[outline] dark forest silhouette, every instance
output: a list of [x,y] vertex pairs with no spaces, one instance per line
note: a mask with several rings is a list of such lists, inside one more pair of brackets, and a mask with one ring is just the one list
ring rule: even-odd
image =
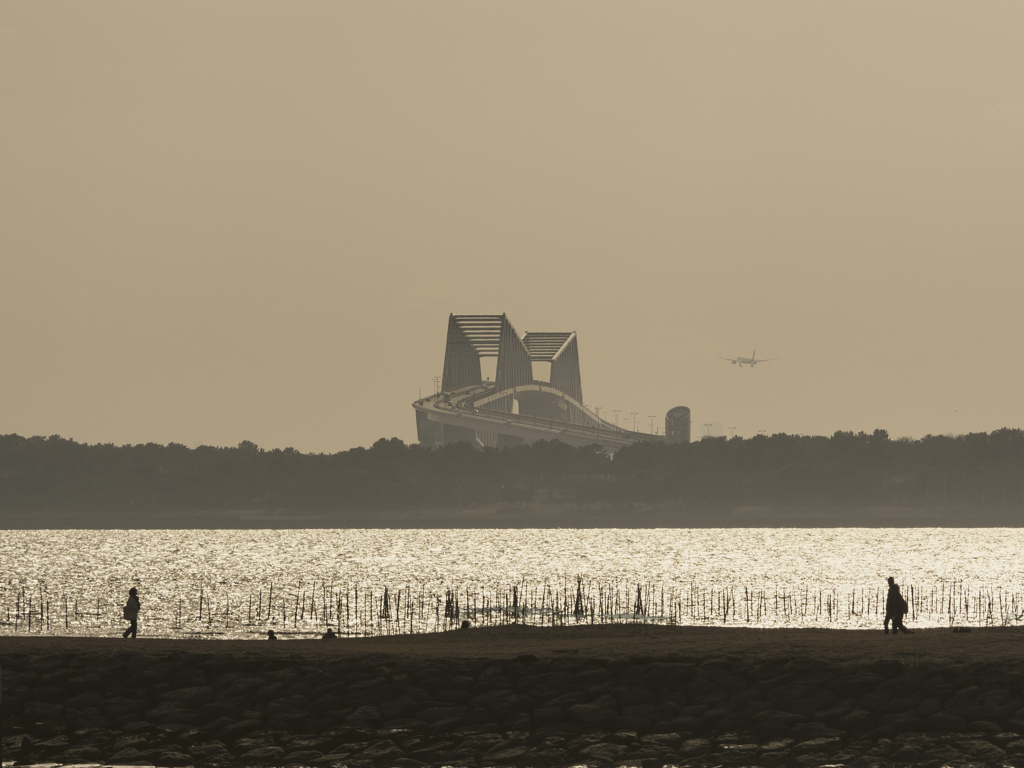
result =
[[335,454],[304,454],[290,448],[265,450],[247,441],[234,448],[199,447],[192,449],[180,444],[90,445],[59,437],[0,436],[0,512],[116,512],[143,516],[170,513],[256,509],[296,511],[361,511],[473,507],[490,504],[560,503],[580,507],[634,504],[699,506],[788,505],[952,506],[968,508],[1019,507],[1024,503],[1024,430],[1002,429],[989,433],[892,440],[883,429],[868,433],[836,432],[831,438],[780,434],[750,438],[713,438],[690,444],[638,443],[620,450],[612,460],[596,446],[574,448],[556,441],[509,448],[476,450],[464,442],[432,450],[394,438]]

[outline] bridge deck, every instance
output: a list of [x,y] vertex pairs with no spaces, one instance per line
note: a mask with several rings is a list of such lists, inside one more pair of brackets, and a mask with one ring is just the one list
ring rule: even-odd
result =
[[[416,410],[425,413],[429,421],[476,430],[496,432],[530,442],[542,439],[557,439],[568,444],[577,446],[600,444],[607,450],[613,451],[637,441],[662,441],[663,437],[622,429],[602,420],[590,411],[558,390],[543,383],[537,382],[531,385],[518,386],[511,390],[497,392],[493,384],[475,385],[421,399],[413,404]],[[566,399],[585,412],[598,426],[590,426],[543,418],[488,410],[483,406],[507,396],[527,391],[547,392]]]

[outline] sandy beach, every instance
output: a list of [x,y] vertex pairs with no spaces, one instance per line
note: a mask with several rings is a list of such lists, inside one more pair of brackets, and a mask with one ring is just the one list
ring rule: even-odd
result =
[[949,628],[916,630],[912,635],[885,635],[882,630],[762,629],[707,627],[671,627],[636,624],[566,627],[513,626],[459,630],[440,633],[344,639],[333,644],[315,640],[247,641],[227,640],[166,640],[141,637],[129,646],[122,638],[38,637],[0,637],[0,657],[132,652],[136,654],[207,653],[276,657],[299,656],[313,660],[383,655],[399,660],[442,658],[467,659],[508,658],[525,653],[539,657],[571,655],[598,658],[735,657],[750,660],[802,657],[846,664],[867,664],[882,660],[897,660],[909,665],[925,661],[946,665],[1001,662],[1011,665],[1024,662],[1024,627],[974,628],[970,633],[954,633]]

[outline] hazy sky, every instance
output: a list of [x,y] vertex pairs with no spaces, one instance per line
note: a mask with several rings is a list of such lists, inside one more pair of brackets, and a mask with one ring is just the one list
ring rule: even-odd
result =
[[[413,401],[441,373],[448,313],[507,313],[518,331],[577,331],[586,404],[640,414],[638,426],[678,404],[692,407],[695,435],[709,422],[748,437],[760,431],[814,434],[886,428],[895,437],[1022,427],[1024,232],[1024,2],[867,2],[246,2],[54,3],[4,1],[0,13],[0,433],[57,434],[88,442],[239,443],[333,452],[392,436],[416,440]],[[717,357],[751,354],[778,360],[742,371]]]

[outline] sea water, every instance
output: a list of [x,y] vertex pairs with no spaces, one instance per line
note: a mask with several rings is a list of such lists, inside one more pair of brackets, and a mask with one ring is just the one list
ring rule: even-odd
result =
[[117,636],[126,625],[120,612],[130,587],[137,587],[141,601],[140,633],[148,637],[262,638],[271,627],[280,636],[316,636],[329,625],[343,636],[442,631],[466,620],[478,625],[520,622],[533,625],[621,622],[776,627],[879,628],[884,612],[886,576],[894,575],[911,605],[908,626],[1017,624],[1024,620],[1024,529],[979,529],[748,529],[721,529],[290,530],[4,531],[0,535],[0,634]]

